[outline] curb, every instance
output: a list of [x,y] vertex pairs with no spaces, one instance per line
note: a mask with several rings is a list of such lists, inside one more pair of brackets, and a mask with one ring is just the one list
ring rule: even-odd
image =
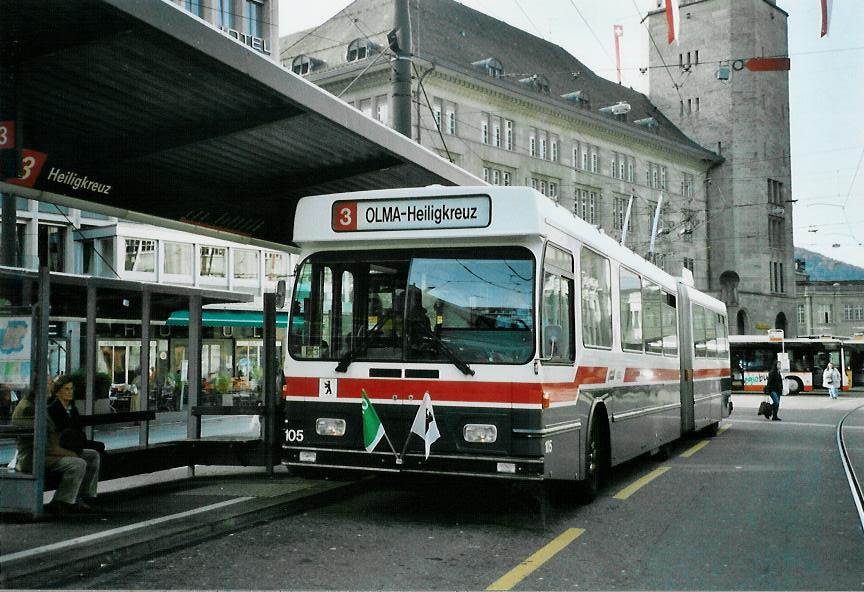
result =
[[322,482],[302,491],[270,497],[262,497],[178,520],[176,524],[164,523],[155,528],[144,528],[137,532],[119,534],[101,539],[90,544],[64,549],[61,553],[50,551],[0,563],[0,588],[45,588],[95,575],[101,570],[140,560],[173,549],[199,543],[222,534],[331,503],[367,487],[366,479],[348,482]]

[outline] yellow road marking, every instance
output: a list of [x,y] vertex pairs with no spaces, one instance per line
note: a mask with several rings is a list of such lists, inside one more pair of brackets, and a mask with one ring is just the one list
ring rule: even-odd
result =
[[642,477],[627,487],[626,487],[613,496],[615,499],[626,500],[638,490],[644,486],[670,469],[670,467],[661,467]]
[[723,433],[724,432],[729,429],[732,425],[731,423],[726,423],[719,428],[718,433],[719,434]]
[[533,554],[524,561],[486,588],[486,590],[510,590],[535,570],[541,566],[586,531],[581,528],[570,528]]
[[691,456],[709,444],[711,440],[703,440],[698,443],[686,451],[681,454],[680,453],[680,457],[687,458]]

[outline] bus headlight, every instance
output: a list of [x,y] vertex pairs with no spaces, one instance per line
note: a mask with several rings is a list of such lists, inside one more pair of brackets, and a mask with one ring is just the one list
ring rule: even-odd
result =
[[337,437],[345,435],[346,423],[344,419],[326,418],[318,418],[316,421],[316,433],[321,436],[330,436]]
[[494,443],[497,439],[497,426],[490,424],[466,424],[463,428],[463,437],[466,442],[475,443]]

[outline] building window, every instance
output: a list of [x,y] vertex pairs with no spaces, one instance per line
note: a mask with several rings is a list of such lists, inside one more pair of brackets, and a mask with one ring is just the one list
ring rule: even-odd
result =
[[536,137],[532,134],[529,139],[529,155],[533,157],[536,157]]
[[484,113],[481,116],[481,142],[484,144],[489,144],[489,129],[488,114]]
[[632,158],[628,158],[627,163],[627,181],[632,183],[635,179],[634,170],[634,162]]
[[589,171],[589,154],[588,147],[584,144],[581,148],[581,169],[585,171]]
[[[626,215],[626,210],[629,199],[627,198],[614,197],[613,200],[613,208],[612,212],[613,222],[613,229],[618,230],[622,230],[624,227],[624,223]],[[632,225],[632,220],[628,222],[628,227]]]
[[243,14],[245,23],[246,33],[254,37],[262,37],[262,8],[259,0],[245,0],[243,10]]
[[540,158],[544,160],[548,159],[547,158],[547,141],[545,137],[541,137],[540,140]]
[[818,304],[818,319],[821,324],[831,324],[833,321],[833,304]]
[[156,240],[130,239],[125,239],[125,263],[124,267],[125,271],[152,273],[156,268]]
[[497,169],[493,169],[492,174],[492,184],[495,185],[500,185],[501,179],[501,171]]
[[558,184],[550,181],[549,184],[549,197],[553,199],[554,201],[558,202]]
[[387,95],[381,95],[376,98],[376,119],[381,122],[385,124],[389,124],[389,108],[388,99]]
[[578,170],[579,166],[579,147],[577,142],[572,149],[572,167]]
[[233,0],[216,0],[215,10],[216,12],[216,22],[217,26],[223,29],[234,29],[234,13],[232,9]]
[[683,260],[683,267],[689,270],[691,273],[694,272],[694,258],[684,257]]
[[200,249],[200,276],[205,277],[215,277],[222,278],[226,277],[226,248],[222,247],[216,247],[202,246]]
[[581,218],[590,224],[596,224],[596,216],[598,193],[594,190],[577,188],[575,193],[574,206],[574,213]]
[[558,142],[556,139],[552,139],[550,144],[551,146],[551,162],[558,162]]
[[312,60],[306,55],[296,56],[292,61],[291,69],[293,73],[302,76],[309,74],[312,70]]
[[277,281],[283,279],[287,279],[289,274],[289,255],[284,253],[269,252],[265,254],[265,278],[270,281]]
[[618,153],[613,152],[610,161],[610,176],[613,178],[617,178],[617,160],[619,157]]
[[664,166],[660,166],[660,188],[664,190],[667,188],[667,168]]
[[198,17],[203,18],[203,7],[202,0],[184,0],[184,9],[188,12]]
[[599,161],[599,156],[598,151],[600,150],[596,147],[592,147],[591,156],[591,173],[598,173],[600,164]]
[[363,99],[358,102],[358,109],[365,115],[371,118],[372,116],[372,99]]
[[806,309],[804,304],[797,304],[797,319],[799,327],[799,330],[803,330],[806,324]]
[[182,243],[170,241],[164,241],[164,272],[167,274],[188,276],[192,277],[193,259],[193,245],[188,243]]
[[487,167],[483,167],[483,178],[484,182],[489,183],[490,181],[490,169]]
[[511,151],[513,150],[513,121],[509,120],[505,120],[505,149]]
[[779,205],[784,203],[783,192],[783,183],[772,179],[768,179],[768,199],[769,203]]
[[347,61],[351,62],[365,59],[371,54],[371,48],[369,42],[365,39],[355,39],[349,44],[347,52]]
[[504,171],[502,176],[503,178],[503,185],[506,186],[511,186],[512,182],[512,179],[511,174],[512,173]]
[[493,139],[495,147],[501,147],[501,134],[500,123],[497,117],[493,124]]
[[438,103],[433,106],[433,116],[436,126],[439,131],[442,129],[442,108]]
[[447,115],[447,133],[451,135],[456,135],[456,116],[455,111],[448,110]]
[[234,258],[233,273],[233,277],[237,279],[257,279],[259,274],[258,261],[258,251],[249,249],[235,249],[233,252]]

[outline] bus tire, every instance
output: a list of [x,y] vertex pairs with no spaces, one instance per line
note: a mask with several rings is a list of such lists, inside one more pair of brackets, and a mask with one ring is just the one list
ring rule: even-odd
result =
[[713,437],[717,435],[719,428],[719,422],[714,422],[701,429],[702,434],[707,437]]
[[793,395],[798,394],[804,391],[804,386],[802,381],[797,377],[787,377],[785,379],[789,386],[789,390],[788,395]]
[[605,413],[597,413],[592,417],[589,435],[585,449],[584,468],[584,478],[576,483],[576,500],[580,503],[586,504],[593,501],[602,485],[607,470],[609,453],[608,428],[605,423]]

